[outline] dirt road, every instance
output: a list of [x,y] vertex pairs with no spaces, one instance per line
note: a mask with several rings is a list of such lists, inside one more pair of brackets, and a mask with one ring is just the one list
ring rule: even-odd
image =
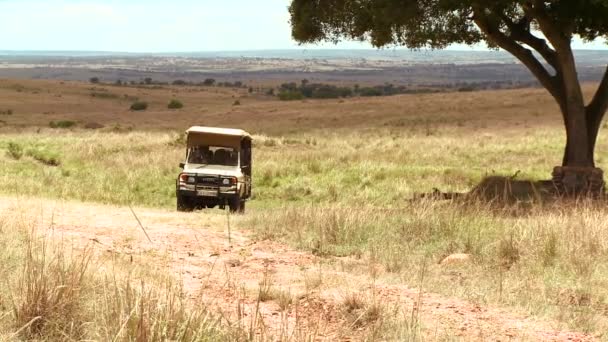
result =
[[266,337],[277,339],[358,340],[371,335],[379,317],[390,316],[397,323],[391,328],[400,331],[400,339],[522,341],[592,341],[592,336],[558,329],[559,323],[542,321],[511,312],[506,309],[483,307],[460,300],[420,291],[405,285],[389,285],[380,277],[372,276],[374,266],[369,261],[346,258],[335,259],[319,258],[275,242],[251,240],[238,217],[231,218],[232,230],[228,241],[228,217],[222,210],[199,213],[178,213],[166,210],[133,208],[151,241],[145,235],[129,208],[38,199],[0,197],[0,214],[5,215],[22,215],[23,219],[36,225],[40,233],[49,233],[80,246],[87,244],[104,253],[130,254],[135,261],[155,258],[181,280],[192,301],[203,301],[232,324],[240,324],[244,327],[254,327]]

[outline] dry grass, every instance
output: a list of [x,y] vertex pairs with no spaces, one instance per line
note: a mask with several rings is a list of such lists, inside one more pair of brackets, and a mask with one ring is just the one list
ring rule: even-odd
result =
[[[377,99],[351,99],[344,101],[312,101],[284,103],[265,99],[244,99],[245,94],[234,94],[229,90],[155,89],[108,88],[151,103],[146,113],[129,113],[128,105],[132,99],[93,99],[84,84],[68,83],[48,93],[57,82],[22,82],[27,89],[39,89],[16,93],[8,80],[0,82],[0,99],[7,99],[6,107],[16,108],[0,138],[0,186],[4,192],[112,203],[174,207],[174,181],[184,149],[177,132],[193,124],[239,126],[256,132],[254,187],[256,192],[248,215],[234,219],[238,227],[253,230],[258,238],[284,241],[328,260],[341,256],[375,260],[383,266],[378,275],[388,282],[411,283],[430,260],[438,262],[447,255],[460,252],[474,255],[473,262],[448,268],[432,262],[425,271],[427,290],[483,304],[504,306],[540,317],[555,319],[569,327],[602,335],[608,330],[608,272],[608,212],[603,203],[569,202],[547,203],[515,203],[503,209],[483,203],[459,203],[427,201],[409,202],[414,192],[430,191],[435,187],[445,191],[468,191],[486,175],[513,175],[520,169],[522,178],[536,180],[549,178],[551,168],[560,162],[564,137],[557,110],[545,92],[534,90],[403,96]],[[114,305],[122,308],[124,323],[136,334],[138,322],[150,322],[137,312],[155,312],[135,304],[144,301],[157,308],[148,288],[117,283]],[[417,328],[408,314],[390,314],[369,303],[345,303],[344,307],[371,312],[365,321],[379,327],[378,334],[393,332],[404,338],[415,336]],[[92,132],[78,129],[58,132],[43,127],[50,121],[62,119],[99,122],[109,128]],[[25,154],[18,159],[13,155],[17,145],[24,151],[42,147],[57,153],[61,166],[49,167]],[[268,279],[260,285],[260,300],[279,300],[285,308],[288,302]],[[327,280],[313,272],[305,280],[306,292],[319,290]],[[608,149],[608,139],[601,135],[598,147],[598,165],[608,170],[608,161],[601,152]],[[175,92],[186,106],[181,111],[168,111],[165,104]],[[23,327],[36,316],[35,312],[19,320]],[[396,329],[396,322],[410,322],[407,329]],[[139,302],[125,297],[132,292],[138,293]],[[137,128],[129,133],[115,126]],[[160,323],[164,313],[153,313]],[[231,106],[240,97],[242,106]],[[107,337],[118,332],[114,331],[98,336]]]
[[[0,340],[50,340],[157,341],[173,340],[186,341],[214,341],[227,339],[227,333],[221,331],[218,320],[213,317],[202,307],[194,307],[185,300],[179,286],[174,285],[170,277],[146,276],[149,270],[141,270],[117,259],[107,263],[89,248],[80,249],[66,245],[31,229],[27,220],[17,215],[3,214],[0,218],[0,274],[3,280],[0,285]],[[163,279],[164,286],[159,286],[158,279]]]

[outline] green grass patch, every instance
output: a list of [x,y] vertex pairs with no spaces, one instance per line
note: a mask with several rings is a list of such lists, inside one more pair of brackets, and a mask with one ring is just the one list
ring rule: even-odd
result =
[[102,99],[118,99],[119,97],[119,95],[111,93],[105,92],[93,92],[89,95],[92,97]]
[[183,103],[180,101],[176,99],[172,99],[168,104],[168,109],[180,109],[184,107]]
[[23,148],[20,144],[12,142],[9,142],[7,146],[7,150],[6,152],[7,156],[11,158],[11,159],[18,160],[23,156],[24,152],[23,153]]
[[75,121],[65,120],[61,120],[59,121],[51,121],[48,127],[58,129],[56,128],[65,129],[71,128],[77,125]]
[[26,151],[26,154],[42,164],[49,166],[58,166],[61,164],[59,152],[56,151],[44,146],[38,146],[30,148]]
[[131,105],[130,110],[135,111],[145,111],[148,107],[148,103],[143,101],[136,101]]

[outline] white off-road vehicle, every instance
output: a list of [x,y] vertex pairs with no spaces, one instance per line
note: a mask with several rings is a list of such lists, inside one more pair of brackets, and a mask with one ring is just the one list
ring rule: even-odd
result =
[[187,139],[186,161],[179,164],[182,170],[176,181],[177,211],[189,211],[197,209],[218,207],[223,210],[228,206],[231,212],[244,212],[246,201],[251,197],[252,147],[252,139],[249,133],[239,129],[234,129],[194,126],[186,131]]

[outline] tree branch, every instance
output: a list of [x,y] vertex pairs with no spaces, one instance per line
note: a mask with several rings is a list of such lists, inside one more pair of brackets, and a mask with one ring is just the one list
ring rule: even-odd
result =
[[601,119],[608,109],[608,66],[602,80],[597,91],[594,97],[587,107],[587,113],[594,113],[591,115],[598,115]]
[[507,16],[501,13],[500,17],[505,23],[510,30],[512,38],[525,44],[537,51],[545,60],[545,61],[555,69],[556,73],[560,72],[559,64],[556,52],[547,44],[546,40],[537,37],[531,33],[530,26],[530,21],[529,19],[521,23],[515,23]]
[[531,4],[523,4],[522,7],[526,15],[535,19],[538,24],[540,29],[553,46],[558,51],[566,46],[570,47],[571,30],[570,28],[564,29],[562,26],[561,30],[556,28],[551,20],[547,15],[545,5],[543,0],[536,0]]
[[483,33],[496,44],[510,53],[522,62],[534,75],[539,81],[561,105],[562,102],[561,89],[557,86],[555,81],[557,78],[551,75],[537,58],[533,54],[530,50],[521,45],[513,38],[501,32],[497,25],[493,25],[483,11],[475,10],[474,21]]

